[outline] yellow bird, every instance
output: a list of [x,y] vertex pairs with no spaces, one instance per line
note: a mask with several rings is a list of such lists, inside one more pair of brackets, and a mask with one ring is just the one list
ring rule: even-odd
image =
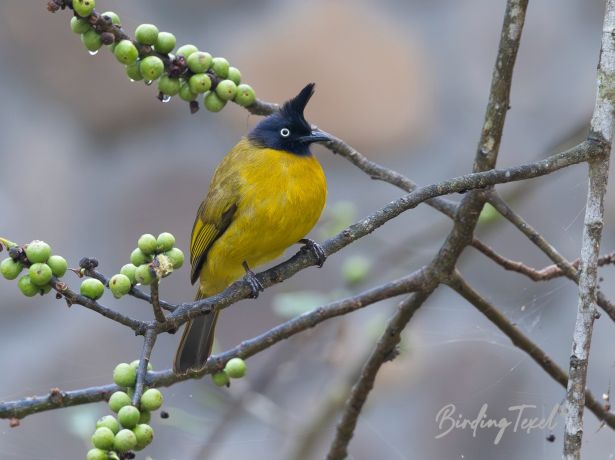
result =
[[[279,257],[291,244],[302,243],[318,257],[321,266],[326,257],[321,247],[314,242],[304,238],[317,222],[325,205],[327,190],[325,175],[320,164],[310,151],[311,143],[331,140],[326,134],[310,125],[304,117],[304,110],[314,91],[314,84],[310,83],[298,95],[284,104],[280,111],[265,118],[225,156],[216,169],[207,194],[200,206],[193,226],[190,246],[191,280],[193,284],[199,279],[199,287],[196,296],[197,300],[217,294],[243,276],[255,298],[263,288],[250,269]],[[175,357],[174,370],[179,373],[203,368],[211,351],[218,312],[193,319],[186,326]]]

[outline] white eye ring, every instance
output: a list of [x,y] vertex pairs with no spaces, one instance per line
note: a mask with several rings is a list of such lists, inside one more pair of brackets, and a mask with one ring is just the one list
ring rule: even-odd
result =
[[280,131],[280,135],[285,138],[289,137],[290,135],[290,130],[287,128],[282,128]]

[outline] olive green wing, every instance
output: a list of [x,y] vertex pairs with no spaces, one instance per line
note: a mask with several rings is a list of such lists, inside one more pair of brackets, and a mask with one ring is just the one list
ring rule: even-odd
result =
[[215,241],[223,235],[234,219],[239,199],[239,176],[234,168],[234,156],[231,152],[222,162],[218,168],[212,180],[208,194],[200,206],[193,226],[190,245],[191,281],[193,285],[199,277],[202,266],[206,262],[208,253]]

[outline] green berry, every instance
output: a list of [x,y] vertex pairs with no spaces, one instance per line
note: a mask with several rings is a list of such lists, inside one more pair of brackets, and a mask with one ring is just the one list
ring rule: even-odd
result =
[[216,87],[216,93],[222,100],[226,101],[231,100],[235,97],[237,90],[237,85],[232,81],[227,79],[220,82]]
[[226,364],[224,371],[230,378],[240,378],[245,376],[247,369],[246,363],[243,359],[239,358],[231,358]]
[[117,413],[122,407],[126,406],[131,405],[131,399],[128,394],[122,391],[115,391],[111,396],[108,402],[109,407],[112,411]]
[[180,249],[176,248],[172,248],[172,249],[164,253],[164,255],[168,257],[174,269],[179,269],[183,265],[185,258],[183,253]]
[[180,80],[177,78],[172,78],[167,75],[163,75],[158,82],[158,90],[164,94],[170,96],[175,96],[179,92],[180,88]]
[[207,109],[212,112],[218,112],[222,110],[226,104],[226,101],[220,98],[215,92],[209,91],[205,95],[204,100],[204,104]]
[[38,263],[44,263],[48,260],[51,255],[51,248],[46,242],[35,240],[28,244],[25,250],[26,255],[31,264]]
[[157,35],[157,40],[154,46],[156,51],[162,54],[167,54],[171,52],[174,48],[176,44],[176,37],[172,33],[166,32],[159,32],[158,37]]
[[25,275],[20,278],[18,282],[18,286],[20,290],[24,295],[28,297],[32,297],[40,292],[40,288],[32,283],[29,275]]
[[0,263],[0,272],[4,278],[8,280],[12,280],[16,279],[21,272],[23,268],[23,264],[19,261],[15,261],[9,257],[5,259]]
[[135,385],[137,376],[136,369],[127,363],[119,363],[115,368],[113,372],[113,380],[115,384],[121,387],[132,387]]
[[144,254],[149,255],[154,254],[157,249],[157,240],[155,236],[151,234],[143,234],[138,240],[138,247]]
[[254,90],[247,84],[240,84],[237,88],[237,92],[234,101],[238,104],[244,107],[247,107],[251,105],[255,102],[256,98]]
[[58,277],[62,277],[66,272],[68,268],[67,260],[61,256],[57,255],[53,255],[47,260],[47,264],[51,269],[54,276]]
[[133,81],[139,81],[143,80],[143,76],[141,73],[140,67],[140,63],[141,62],[137,61],[133,63],[126,66],[125,69],[127,76]]
[[180,55],[184,57],[186,60],[192,54],[198,51],[197,47],[191,44],[186,44],[177,49],[176,54],[176,55]]
[[149,423],[151,419],[151,412],[145,410],[141,410],[140,412],[141,414],[139,420],[139,424],[142,424]]
[[134,428],[138,424],[140,416],[140,411],[135,407],[131,405],[126,405],[118,410],[118,420],[123,427],[128,428]]
[[175,236],[168,232],[164,232],[159,234],[157,240],[157,250],[161,253],[166,252],[170,250],[174,247],[176,241]]
[[228,79],[232,81],[237,85],[239,85],[241,80],[241,72],[235,67],[230,66],[228,72]]
[[115,274],[109,281],[109,287],[111,291],[115,298],[120,298],[130,292],[132,285],[131,280],[125,275],[119,274]]
[[91,438],[92,444],[95,448],[104,450],[108,450],[113,447],[114,439],[115,435],[112,430],[106,427],[97,428]]
[[159,32],[158,28],[152,24],[141,24],[136,28],[135,33],[135,37],[138,42],[142,44],[149,45],[153,45],[157,43]]
[[[138,360],[133,360],[130,364],[135,370],[138,369],[139,363],[140,365],[140,360],[136,359]],[[148,371],[152,371],[153,370],[153,366],[150,361],[149,363],[148,361],[147,369]]]
[[130,281],[132,285],[136,284],[136,279],[135,275],[136,269],[137,268],[134,264],[130,263],[129,264],[125,264],[120,270],[120,274],[124,275],[129,278]]
[[91,52],[95,52],[99,50],[102,46],[102,41],[100,35],[94,30],[92,29],[81,35],[82,42],[87,49]]
[[106,415],[98,419],[96,423],[96,428],[105,427],[109,429],[115,434],[120,431],[120,425],[116,418],[111,415]]
[[86,456],[86,460],[108,460],[109,458],[107,452],[103,450],[97,448],[96,448],[89,450]]
[[132,64],[136,62],[138,58],[139,54],[138,50],[134,44],[129,40],[121,40],[116,46],[114,50],[114,54],[117,60],[122,63],[126,65]]
[[137,248],[131,253],[130,259],[132,264],[136,266],[138,266],[142,265],[151,261],[151,257],[149,257],[142,252],[141,249]]
[[140,423],[133,429],[137,442],[135,449],[137,450],[141,450],[151,443],[153,440],[154,432],[150,425],[144,423]]
[[189,80],[189,84],[191,92],[196,93],[204,93],[211,88],[211,80],[208,74],[198,73],[192,76],[191,76]]
[[95,7],[95,0],[73,0],[72,5],[74,10],[78,15],[82,17],[86,17],[90,15],[93,11]]
[[183,83],[180,88],[179,95],[182,100],[189,102],[193,101],[197,98],[197,94],[192,92],[190,87],[188,83]]
[[214,384],[221,387],[226,386],[229,382],[230,381],[229,377],[226,373],[226,372],[222,371],[214,374],[211,377]]
[[135,277],[138,284],[147,285],[151,284],[154,279],[154,275],[153,275],[151,270],[149,264],[143,264],[136,268]]
[[158,409],[162,406],[163,401],[163,397],[161,392],[157,389],[147,389],[142,395],[140,401],[141,407],[146,410],[150,411],[154,411]]
[[212,68],[215,74],[222,78],[227,78],[229,73],[229,67],[230,67],[229,63],[225,58],[221,57],[215,57],[212,61]]
[[70,24],[71,30],[75,33],[82,34],[90,30],[91,26],[88,20],[74,16],[71,19]]
[[93,300],[96,300],[103,296],[104,290],[104,286],[102,282],[97,279],[92,278],[88,278],[81,283],[80,290],[81,295]]
[[197,51],[192,53],[186,58],[186,62],[190,70],[195,73],[203,73],[207,71],[211,67],[212,63],[212,56],[206,52]]
[[119,25],[121,24],[119,16],[114,12],[112,11],[103,12],[101,16],[111,20],[111,23],[115,25]]
[[164,63],[159,57],[155,56],[147,56],[140,61],[140,69],[141,73],[146,80],[151,81],[155,80],[161,76],[164,71]]
[[114,450],[115,450],[121,453],[126,452],[135,448],[137,444],[137,440],[135,434],[131,430],[127,429],[123,429],[115,435],[114,444]]
[[43,263],[35,263],[30,266],[29,270],[29,274],[31,282],[38,287],[42,287],[49,283],[53,275],[51,268],[47,264]]

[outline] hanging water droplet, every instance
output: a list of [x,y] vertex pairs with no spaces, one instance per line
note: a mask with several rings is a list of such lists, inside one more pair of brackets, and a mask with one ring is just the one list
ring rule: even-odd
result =
[[163,103],[167,103],[171,100],[171,96],[168,95],[164,95],[161,100]]
[[149,86],[154,82],[150,80],[146,80],[144,81],[145,85]]
[[93,51],[89,50],[88,53],[93,56],[97,54],[98,54],[99,51],[97,50]]

